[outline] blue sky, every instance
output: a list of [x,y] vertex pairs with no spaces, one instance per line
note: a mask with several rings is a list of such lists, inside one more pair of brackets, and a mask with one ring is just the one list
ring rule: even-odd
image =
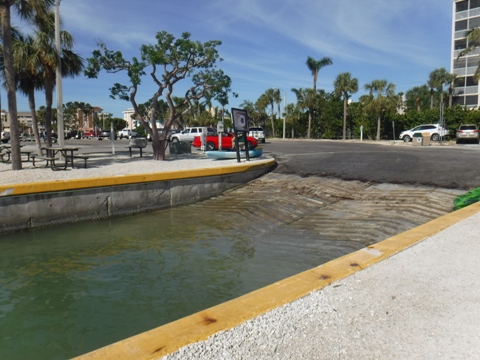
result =
[[[244,100],[255,102],[266,89],[274,87],[285,91],[287,103],[296,101],[291,88],[313,87],[313,79],[305,63],[308,56],[319,59],[328,55],[334,63],[320,70],[317,88],[332,92],[334,79],[340,73],[348,71],[358,79],[360,88],[354,99],[365,93],[364,85],[376,79],[386,79],[396,85],[397,92],[405,92],[413,87],[425,84],[431,71],[440,67],[450,68],[452,0],[404,0],[400,1],[368,0],[176,0],[61,0],[60,10],[63,23],[62,29],[69,31],[76,40],[75,51],[85,59],[91,56],[98,40],[105,42],[110,49],[121,51],[127,59],[138,56],[140,45],[154,43],[156,32],[165,30],[178,38],[183,31],[190,32],[192,40],[222,40],[219,52],[224,61],[218,65],[232,78],[232,90],[239,94],[238,98],[231,98],[228,107],[239,107]],[[116,117],[123,117],[122,111],[131,106],[129,102],[109,99],[109,89],[115,82],[126,83],[126,76],[103,73],[96,79],[87,79],[82,75],[74,79],[63,79],[63,101],[83,101],[102,108]],[[148,76],[143,83],[139,101],[144,103],[153,93],[154,89]],[[18,111],[28,111],[28,104],[25,98],[18,94]],[[37,107],[44,104],[44,95],[37,94]]]

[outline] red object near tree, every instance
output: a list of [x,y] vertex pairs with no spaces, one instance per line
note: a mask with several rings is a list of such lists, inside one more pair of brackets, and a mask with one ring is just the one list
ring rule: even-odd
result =
[[[210,135],[206,136],[206,140],[205,149],[210,151],[211,150],[216,150],[219,148],[218,143],[218,135]],[[228,132],[224,132],[222,135],[222,149],[227,150],[232,148],[232,143],[235,137],[233,133]],[[258,143],[256,139],[247,135],[248,148],[253,149],[257,147]],[[195,136],[192,142],[193,147],[201,148],[201,140],[200,136]],[[244,142],[241,139],[240,142]]]

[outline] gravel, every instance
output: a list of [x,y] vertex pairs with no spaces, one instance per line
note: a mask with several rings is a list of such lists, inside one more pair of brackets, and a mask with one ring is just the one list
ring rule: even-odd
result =
[[476,214],[425,240],[393,256],[310,295],[250,320],[230,330],[213,335],[208,340],[189,345],[172,354],[162,357],[163,360],[186,359],[371,359],[452,359],[477,358],[480,353],[480,334],[477,327],[480,322],[480,278],[477,273],[480,244],[477,234],[480,214]]
[[[75,168],[68,167],[67,170],[57,171],[52,171],[50,167],[44,167],[45,162],[37,162],[34,168],[32,162],[22,162],[22,170],[13,171],[11,163],[0,162],[0,185],[50,181],[55,180],[63,180],[79,178],[91,178],[109,176],[117,176],[135,174],[140,174],[205,168],[226,167],[238,165],[237,160],[210,160],[201,152],[197,153],[178,155],[167,155],[166,161],[153,161],[151,154],[141,158],[120,154],[115,155],[102,153],[96,154],[81,154],[89,156],[87,163],[87,168],[83,168],[85,162],[80,159],[75,162]],[[249,162],[259,161],[268,159],[264,156],[253,158]],[[245,163],[244,158],[241,163]]]

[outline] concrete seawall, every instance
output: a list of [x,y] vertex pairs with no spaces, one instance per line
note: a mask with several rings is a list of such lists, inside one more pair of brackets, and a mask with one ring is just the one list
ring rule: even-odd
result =
[[92,219],[100,219],[138,213],[189,204],[206,199],[246,183],[272,170],[276,164],[273,159],[251,163],[242,163],[235,166],[144,174],[120,176],[50,181],[38,183],[7,185],[0,186],[0,206],[2,210],[0,221],[0,233],[63,223]]

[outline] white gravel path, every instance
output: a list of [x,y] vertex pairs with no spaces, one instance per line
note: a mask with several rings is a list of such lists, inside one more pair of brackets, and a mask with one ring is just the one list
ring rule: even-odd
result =
[[[165,172],[194,169],[235,166],[239,164],[236,159],[230,160],[212,160],[207,158],[202,152],[182,155],[167,155],[166,161],[154,161],[151,155],[130,158],[128,155],[113,154],[84,154],[90,157],[87,162],[87,169],[83,168],[83,160],[75,160],[75,168],[68,167],[67,170],[54,171],[49,167],[45,167],[45,162],[37,162],[34,168],[32,162],[26,162],[22,163],[22,170],[13,171],[11,163],[0,162],[0,185],[14,184],[80,178],[90,178],[108,176]],[[264,156],[253,158],[249,162],[263,161],[268,158]],[[245,163],[245,159],[241,159],[241,163]]]
[[404,251],[310,295],[251,320],[229,331],[216,334],[205,341],[183,347],[177,352],[161,358],[165,360],[183,359],[209,360],[214,359],[430,359],[478,359],[480,355],[480,277],[478,273],[478,258],[480,254],[479,230],[480,214],[476,214]]

